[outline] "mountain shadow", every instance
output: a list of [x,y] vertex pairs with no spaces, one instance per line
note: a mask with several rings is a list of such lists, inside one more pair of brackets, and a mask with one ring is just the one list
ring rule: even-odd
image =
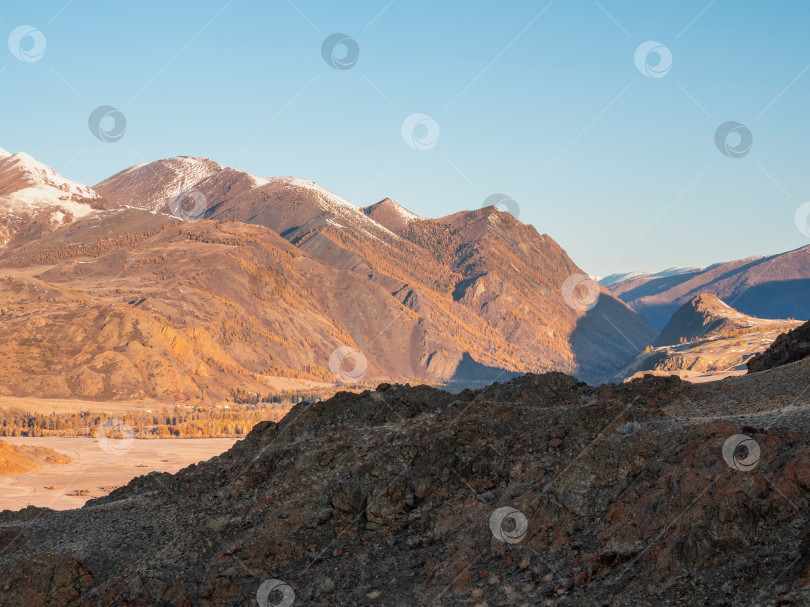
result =
[[519,376],[523,374],[498,367],[485,365],[475,360],[468,352],[464,352],[460,361],[453,375],[448,381],[448,387],[454,390],[460,390],[466,388],[478,388],[496,382],[504,382]]
[[[578,320],[575,328],[570,337],[570,343],[578,369],[577,378],[592,385],[598,385],[604,379],[626,364],[636,354],[652,343],[657,333],[649,324],[627,314],[627,306],[614,298],[600,297],[595,307],[589,310]],[[603,352],[609,352],[612,356],[608,359]]]
[[800,320],[810,320],[810,279],[794,279],[796,280],[774,281],[764,282],[750,287],[737,297],[731,299],[727,302],[742,313],[763,318],[794,318]]

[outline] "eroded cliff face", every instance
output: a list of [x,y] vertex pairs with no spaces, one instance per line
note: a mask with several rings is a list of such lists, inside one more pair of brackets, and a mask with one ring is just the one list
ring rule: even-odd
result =
[[298,404],[280,423],[263,422],[227,453],[173,475],[152,473],[76,511],[53,512],[32,509],[0,515],[0,601],[4,606],[243,605],[263,605],[311,605],[662,605],[807,604],[810,581],[810,536],[806,515],[810,502],[807,399],[801,396],[810,385],[810,362],[804,361],[761,373],[698,386],[662,377],[592,388],[560,373],[532,375],[455,395],[422,386],[380,385],[375,392],[341,393],[326,402]]

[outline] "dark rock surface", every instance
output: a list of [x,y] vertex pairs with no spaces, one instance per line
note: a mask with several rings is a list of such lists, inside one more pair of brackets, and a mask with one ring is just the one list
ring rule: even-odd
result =
[[[30,509],[19,515],[0,514],[0,604],[4,606],[256,606],[258,589],[265,580],[281,580],[294,590],[296,605],[489,605],[623,606],[628,605],[807,605],[810,600],[810,459],[805,391],[810,387],[809,361],[758,374],[698,386],[659,376],[594,389],[563,374],[530,375],[455,395],[422,386],[384,385],[376,392],[340,393],[326,402],[298,404],[280,423],[263,422],[225,454],[172,475],[151,473],[73,512]],[[749,470],[734,469],[724,461],[723,444],[740,433],[756,442],[760,457]],[[731,460],[737,468],[750,461],[750,450]]]
[[787,333],[780,335],[768,349],[752,358],[747,363],[749,373],[753,373],[802,360],[810,356],[810,321]]

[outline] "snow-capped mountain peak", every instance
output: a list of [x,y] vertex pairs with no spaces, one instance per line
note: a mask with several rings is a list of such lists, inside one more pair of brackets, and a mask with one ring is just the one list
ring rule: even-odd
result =
[[[309,180],[295,177],[262,177],[232,168],[226,168],[209,159],[179,156],[129,168],[96,185],[97,192],[108,201],[120,205],[129,205],[154,211],[166,211],[182,192],[194,190],[202,194],[208,209],[217,209],[211,217],[229,216],[244,219],[269,211],[269,200],[277,200],[280,191],[288,192],[287,199],[297,201],[295,216],[299,227],[313,221],[342,228],[352,226],[372,237],[398,238],[394,233],[365,214],[362,208]],[[280,213],[288,218],[291,214]]]
[[[11,174],[19,179],[19,185],[27,184],[24,189],[39,190],[46,200],[51,200],[55,197],[60,200],[65,196],[95,197],[95,193],[90,187],[65,178],[49,167],[23,151],[0,159],[0,172],[7,175]],[[61,194],[52,192],[51,195],[44,195],[46,189],[58,190]]]
[[603,286],[608,287],[624,282],[641,278],[651,279],[669,277],[684,274],[699,272],[709,268],[695,267],[692,266],[688,267],[674,267],[659,271],[638,271],[623,273],[612,274],[598,280]]
[[[369,236],[376,238],[381,234],[394,238],[399,238],[395,233],[366,214],[363,208],[307,179],[286,176],[261,179],[262,187],[282,187],[307,191],[314,195],[313,199],[319,207],[325,212],[353,224]],[[377,233],[376,235],[368,231],[370,229]],[[343,227],[339,224],[331,223]]]
[[55,227],[95,212],[86,199],[98,198],[96,192],[88,186],[64,178],[51,168],[23,151],[12,155],[0,149],[0,246],[4,245],[20,228],[36,217],[46,217],[50,224]]
[[182,192],[192,189],[200,182],[222,171],[223,167],[210,159],[202,157],[179,156],[148,163],[138,164],[122,171],[94,186],[101,196],[112,199],[118,203],[136,206],[153,211],[161,210]]

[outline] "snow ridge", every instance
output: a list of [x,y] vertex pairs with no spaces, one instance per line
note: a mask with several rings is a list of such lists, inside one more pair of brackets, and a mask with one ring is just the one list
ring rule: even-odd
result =
[[59,190],[68,194],[73,194],[84,197],[94,197],[95,193],[90,187],[65,178],[58,174],[51,168],[24,152],[20,152],[1,159],[0,164],[0,169],[23,172],[22,177],[26,182],[39,189],[45,186]]
[[159,210],[181,193],[193,188],[200,182],[222,171],[222,166],[207,158],[200,157],[179,156],[150,163],[142,163],[126,169],[99,183],[96,187],[103,195],[109,189],[122,193],[126,199],[129,193],[134,198],[136,191],[139,195],[138,206],[150,210]]
[[650,278],[650,279],[667,277],[694,272],[698,272],[708,269],[700,267],[674,267],[668,269],[656,272],[650,271],[638,271],[623,273],[611,274],[599,280],[600,284],[606,287],[639,278]]
[[23,151],[12,155],[0,149],[0,248],[4,245],[11,233],[10,226],[18,226],[43,212],[47,213],[51,225],[55,227],[94,213],[94,209],[81,200],[98,197],[95,191],[88,186],[67,179]]
[[361,208],[336,194],[319,186],[314,181],[288,176],[261,179],[263,186],[270,184],[281,184],[288,187],[304,189],[314,192],[322,209],[336,214],[346,219],[354,220],[355,225],[369,236],[377,238],[362,226],[373,229],[384,234],[389,237],[398,240],[399,236],[365,214]]

